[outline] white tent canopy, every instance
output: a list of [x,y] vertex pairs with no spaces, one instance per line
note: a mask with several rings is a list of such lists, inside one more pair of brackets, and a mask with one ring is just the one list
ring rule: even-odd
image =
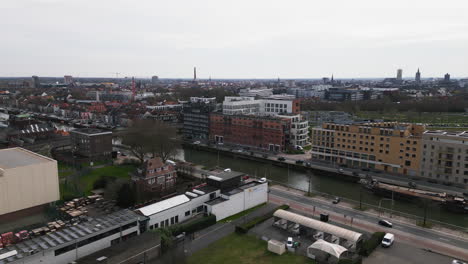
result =
[[339,259],[342,253],[346,252],[348,250],[347,249],[337,244],[330,243],[325,241],[321,239],[318,240],[308,247],[308,250],[312,248],[315,249],[325,252]]
[[310,218],[304,216],[280,209],[275,212],[273,216],[293,222],[309,228],[315,229],[315,230],[330,234],[340,238],[346,239],[348,241],[355,243],[362,239],[362,234],[357,232],[326,223]]

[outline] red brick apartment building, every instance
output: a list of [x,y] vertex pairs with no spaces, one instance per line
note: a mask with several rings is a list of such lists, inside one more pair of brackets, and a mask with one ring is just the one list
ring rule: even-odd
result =
[[284,151],[289,143],[289,138],[290,120],[274,117],[266,117],[250,115],[224,115],[221,113],[212,113],[210,116],[210,140],[217,143],[224,143],[250,147],[260,149],[275,151]]
[[142,166],[133,175],[132,179],[137,183],[142,185],[147,191],[156,192],[165,192],[173,189],[176,185],[177,174],[175,168],[174,163],[170,161],[166,161],[165,164],[160,157],[155,157],[144,162]]

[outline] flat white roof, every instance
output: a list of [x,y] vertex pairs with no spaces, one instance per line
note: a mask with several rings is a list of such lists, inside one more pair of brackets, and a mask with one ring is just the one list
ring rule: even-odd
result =
[[153,204],[137,209],[145,216],[150,216],[162,211],[163,211],[190,201],[190,200],[187,196],[182,194]]
[[210,175],[212,176],[208,176],[208,178],[216,181],[222,181],[222,178],[215,176],[214,176]]
[[280,209],[273,214],[273,216],[293,222],[313,229],[328,233],[355,243],[362,239],[362,234],[357,232],[323,222],[294,213]]
[[11,148],[0,150],[0,169],[8,169],[36,164],[48,162],[53,162],[54,160],[36,153],[30,151],[22,148]]

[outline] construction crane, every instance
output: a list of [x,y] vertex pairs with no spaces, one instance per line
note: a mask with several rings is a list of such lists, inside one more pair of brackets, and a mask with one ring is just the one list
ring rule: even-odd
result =
[[132,77],[132,101],[135,101],[136,89],[134,77]]
[[111,74],[115,74],[116,78],[118,79],[120,74],[122,73],[116,72],[111,72]]

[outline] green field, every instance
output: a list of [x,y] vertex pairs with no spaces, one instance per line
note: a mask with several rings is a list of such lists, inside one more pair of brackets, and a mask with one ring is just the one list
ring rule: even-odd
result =
[[363,111],[356,114],[357,118],[368,119],[380,119],[393,121],[406,122],[416,123],[435,124],[464,124],[468,123],[468,114],[464,113],[458,113],[436,112],[432,113],[428,112],[386,112],[383,113],[379,112],[367,112]]
[[240,264],[238,263],[246,264],[290,264],[315,263],[314,261],[308,258],[290,253],[286,253],[280,256],[270,252],[267,249],[267,242],[261,240],[249,235],[241,235],[234,233],[210,245],[206,248],[197,252],[188,259],[187,264]]
[[220,221],[221,222],[225,223],[230,222],[234,220],[242,217],[252,212],[261,207],[266,205],[266,203],[262,203],[262,204],[256,206],[241,212],[226,218]]
[[[136,167],[132,165],[123,165],[119,166],[108,166],[101,168],[88,168],[89,172],[84,174],[81,172],[69,171],[62,171],[58,173],[61,179],[60,184],[60,193],[62,199],[69,199],[72,197],[77,197],[85,195],[90,195],[93,188],[93,183],[97,180],[102,176],[109,176],[117,178],[126,179],[130,179],[129,172],[134,171]],[[69,179],[72,174],[76,174]]]
[[102,176],[112,176],[118,178],[123,178],[130,179],[129,172],[135,171],[135,166],[129,165],[122,165],[120,166],[109,166],[101,168],[93,169],[90,173],[80,176],[79,177],[80,185],[83,187],[86,194],[90,194],[90,192],[93,188],[93,183]]

